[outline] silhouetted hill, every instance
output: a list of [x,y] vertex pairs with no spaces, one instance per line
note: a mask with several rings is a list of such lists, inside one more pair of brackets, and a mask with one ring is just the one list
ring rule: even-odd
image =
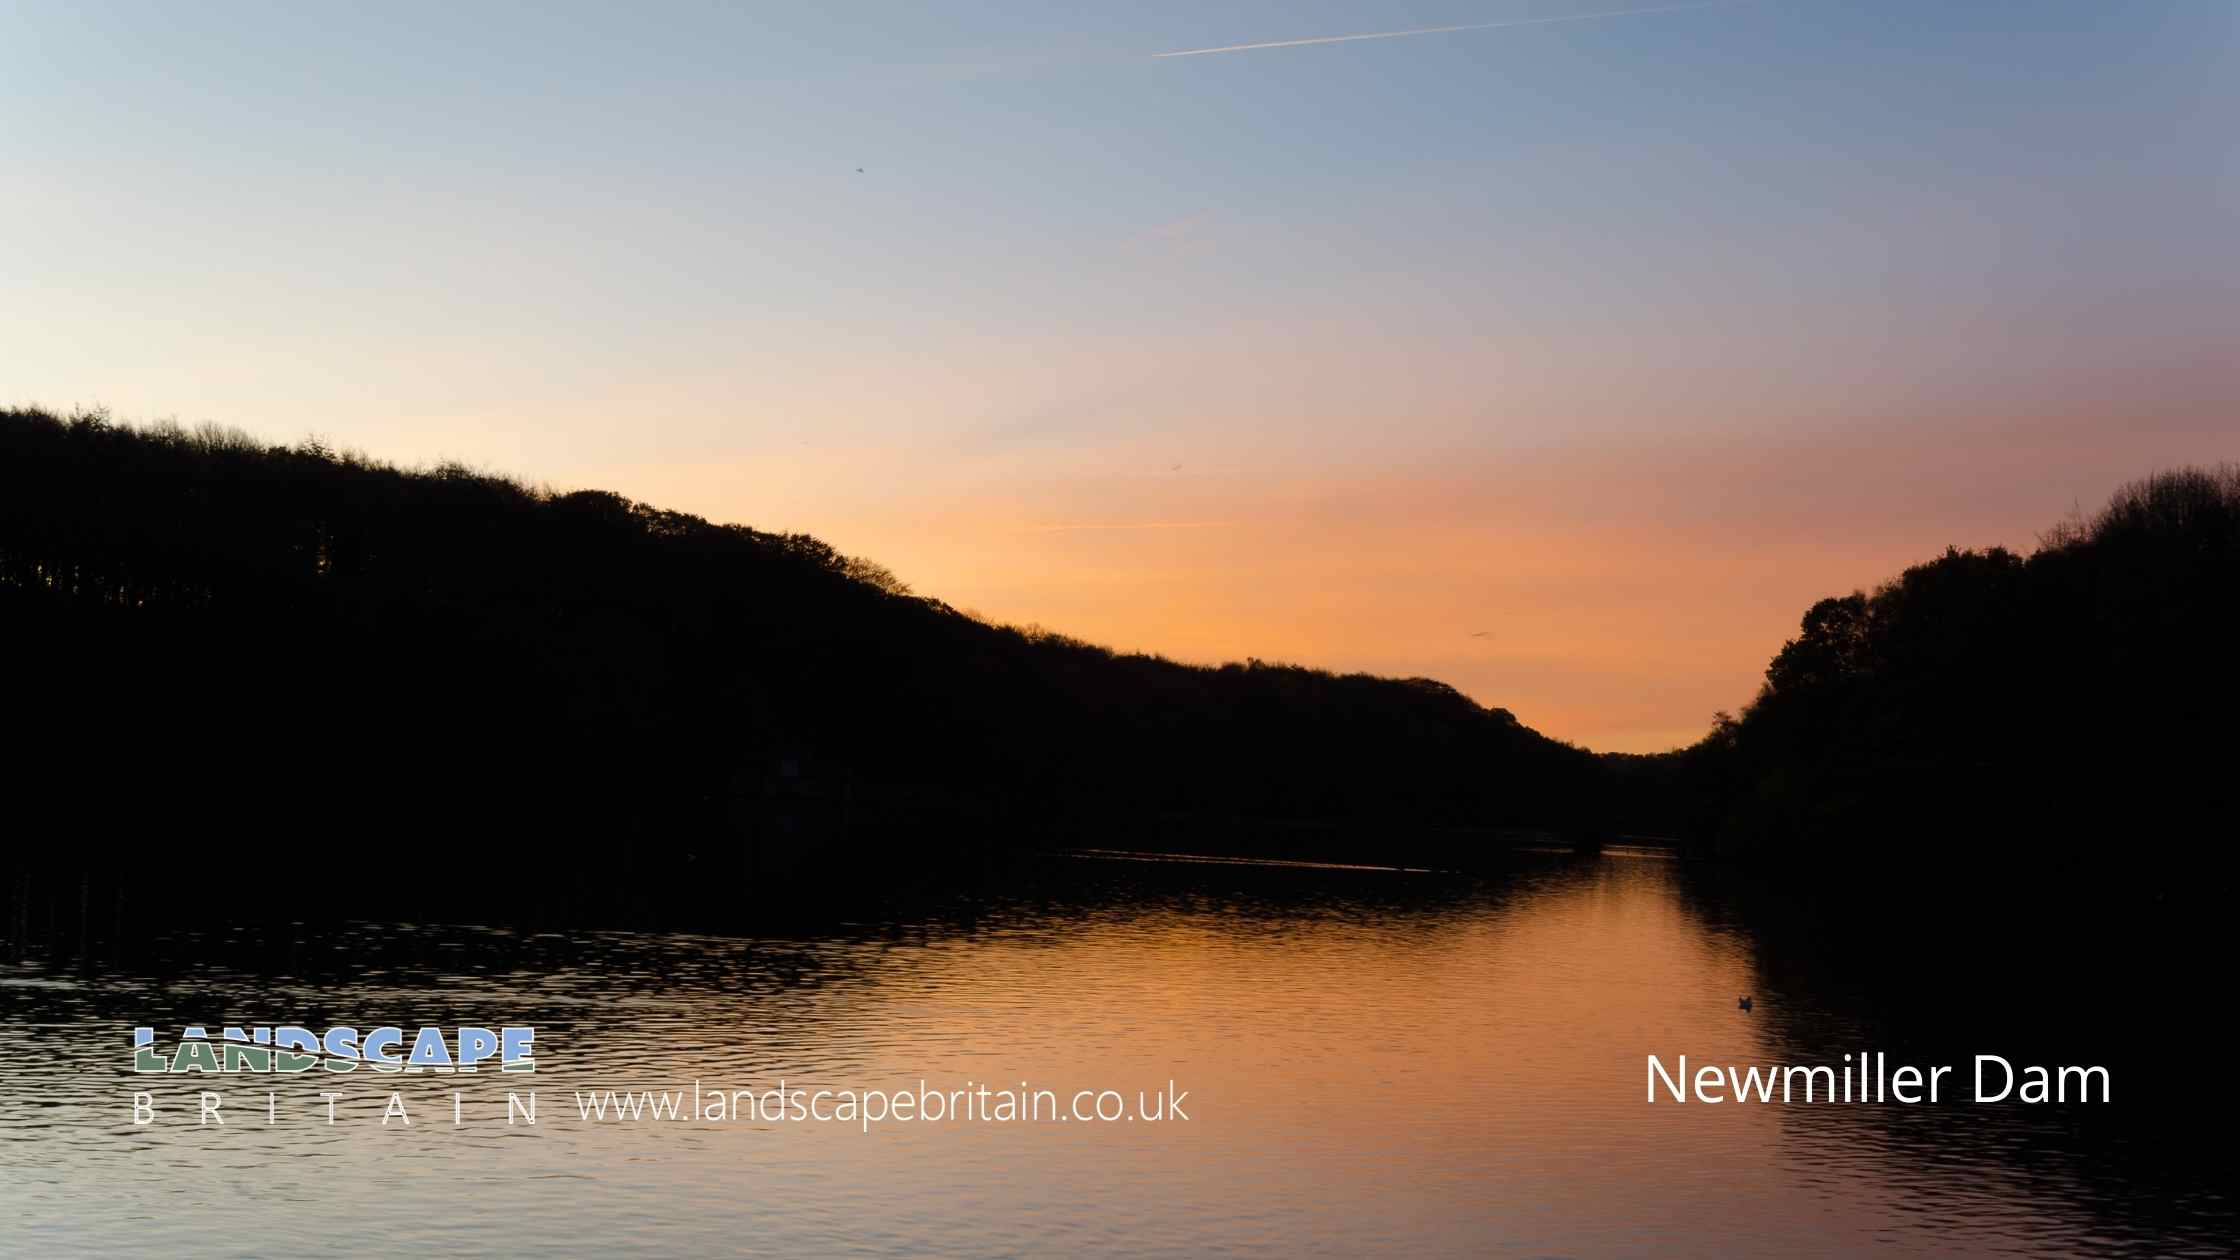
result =
[[1758,697],[1689,750],[1613,766],[1636,792],[1660,797],[1702,850],[1735,860],[1691,864],[1686,875],[1710,918],[1738,923],[1754,938],[1762,984],[1775,993],[1851,988],[1874,1013],[1871,1040],[2109,1065],[2123,1085],[2117,1109],[2090,1108],[2050,1121],[2108,1133],[2140,1176],[2182,1182],[2215,1163],[2232,1101],[2191,1047],[2216,1044],[2228,975],[2240,690],[2240,468],[2166,472],[2122,489],[2099,514],[2052,529],[2033,553],[1950,550],[1874,591],[1818,601],[1770,665]]
[[12,716],[34,739],[12,755],[13,816],[48,819],[46,858],[160,884],[217,847],[299,885],[376,858],[405,886],[488,883],[721,887],[742,880],[738,836],[775,825],[761,801],[829,802],[857,863],[960,861],[990,844],[1111,842],[1319,857],[1468,863],[1510,827],[1594,838],[1620,829],[1682,835],[1697,849],[1879,887],[1887,879],[1974,886],[1958,875],[1997,867],[2036,888],[2090,884],[2155,896],[2151,859],[2229,857],[2240,580],[2240,473],[2180,471],[2126,488],[2099,516],[2058,528],[2033,555],[1952,550],[1876,591],[1820,601],[1770,667],[1759,697],[1695,746],[1663,757],[1589,756],[1429,680],[1376,679],[1259,662],[1197,668],[970,618],[811,538],[716,524],[594,491],[555,493],[454,465],[410,472],[319,446],[270,447],[228,430],[130,429],[96,416],[0,411],[0,612],[14,673]]
[[2033,554],[1951,550],[1874,591],[1820,600],[1771,663],[1758,697],[1693,747],[1662,757],[1608,762],[1636,808],[1676,818],[1698,852],[1737,860],[1720,881],[1762,881],[1782,914],[1755,917],[1763,934],[1814,948],[1872,989],[1927,1008],[1914,1022],[1956,1033],[2078,1021],[2105,1002],[2150,1013],[2140,1019],[2091,1017],[2096,1032],[2142,1053],[2198,1022],[2208,961],[2230,953],[2226,917],[2235,872],[2236,719],[2240,700],[2240,468],[2167,472],[2122,489],[2098,515],[2056,527]]
[[1435,682],[1347,676],[1254,661],[1208,669],[1113,652],[1055,634],[983,624],[812,538],[715,524],[596,491],[556,493],[453,465],[411,472],[319,446],[269,447],[229,430],[131,429],[94,415],[0,412],[0,606],[17,683],[12,725],[40,736],[16,755],[17,815],[45,806],[66,859],[177,873],[266,862],[276,871],[382,870],[399,882],[523,880],[553,865],[614,876],[733,883],[741,803],[776,795],[839,801],[854,837],[884,855],[936,860],[956,844],[1150,838],[1154,827],[1188,819],[1194,845],[1219,845],[1272,828],[1343,850],[1347,825],[1391,836],[1489,825],[1596,831],[1595,761]]
[[2192,853],[2229,847],[2240,682],[2240,468],[2168,472],[2123,488],[2098,515],[2056,527],[2033,554],[1952,549],[1876,590],[1819,601],[1769,666],[1761,692],[1736,719],[1721,715],[1709,737],[1676,757],[1691,792],[1692,831],[1723,852],[1848,861],[1863,843],[1885,859],[2043,862],[2054,839]]

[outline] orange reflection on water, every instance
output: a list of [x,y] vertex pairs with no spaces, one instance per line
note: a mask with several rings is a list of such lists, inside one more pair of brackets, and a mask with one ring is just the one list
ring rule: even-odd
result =
[[[1388,871],[1066,861],[1054,881],[982,891],[824,936],[743,939],[637,934],[522,936],[479,929],[359,929],[295,946],[295,962],[245,971],[201,958],[188,981],[137,971],[51,975],[23,966],[0,974],[0,1053],[20,1068],[0,1107],[0,1209],[52,1254],[155,1248],[179,1255],[233,1255],[248,1220],[262,1250],[306,1249],[337,1237],[520,1251],[831,1253],[1489,1253],[1788,1255],[1807,1237],[1818,1252],[2068,1251],[2109,1224],[2069,1207],[2059,1151],[2041,1152],[2027,1182],[1993,1150],[1901,1133],[1862,1111],[1647,1103],[1646,1055],[1732,1063],[1829,1062],[1866,1044],[1858,1022],[1792,992],[1740,1013],[1735,997],[1760,990],[1748,940],[1704,918],[1669,861],[1621,852],[1596,859],[1525,858],[1511,875],[1482,881]],[[172,1121],[142,1128],[128,1123],[130,1026],[333,1018],[368,1023],[532,1022],[538,1029],[536,1075],[223,1082],[251,1121],[214,1129],[185,1122],[201,1082],[160,1084]],[[801,1090],[1029,1089],[1186,1092],[1187,1120],[1019,1123],[891,1121],[873,1126],[750,1118],[625,1122],[580,1120],[572,1099],[604,1090],[770,1090],[780,1082]],[[535,1089],[539,1124],[506,1126],[506,1093]],[[389,1090],[402,1093],[417,1123],[382,1125]],[[287,1120],[255,1124],[268,1087]],[[336,1125],[326,1125],[319,1089],[340,1091]],[[449,1124],[454,1089],[469,1123]]]

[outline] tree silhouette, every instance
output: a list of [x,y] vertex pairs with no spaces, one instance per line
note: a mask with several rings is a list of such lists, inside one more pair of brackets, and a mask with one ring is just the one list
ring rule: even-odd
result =
[[[1124,841],[1294,855],[1469,862],[1501,845],[1486,828],[1531,828],[1589,837],[1604,826],[1596,760],[1434,682],[1350,676],[1258,661],[1210,668],[1106,650],[1057,633],[990,625],[910,592],[889,570],[808,537],[712,523],[594,490],[557,493],[453,463],[409,472],[312,440],[271,448],[230,430],[121,427],[102,414],[0,413],[0,591],[24,688],[22,724],[44,732],[17,781],[41,786],[61,827],[99,820],[107,871],[156,891],[215,871],[246,879],[224,853],[256,855],[259,887],[417,905],[507,896],[686,903],[739,894],[740,792],[758,792],[779,761],[800,766],[798,792],[846,802],[845,840],[827,853],[854,872],[947,861],[994,845]],[[422,863],[372,858],[421,852]]]

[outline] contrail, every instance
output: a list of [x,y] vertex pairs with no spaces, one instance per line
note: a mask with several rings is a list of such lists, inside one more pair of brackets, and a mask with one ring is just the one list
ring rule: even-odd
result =
[[1188,57],[1258,50],[1401,38],[1433,34],[1535,26],[1608,19],[1620,17],[1730,6],[1750,0],[1701,0],[1697,3],[1675,4],[1578,14],[1379,32],[1252,43],[1166,52],[1151,55],[1154,59]]

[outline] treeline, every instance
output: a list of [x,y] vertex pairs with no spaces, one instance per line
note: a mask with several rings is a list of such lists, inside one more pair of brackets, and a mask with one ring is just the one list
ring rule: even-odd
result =
[[1950,550],[1875,590],[1818,601],[1770,664],[1757,698],[1685,751],[1614,766],[1633,790],[1663,800],[1702,853],[1729,858],[1682,868],[1704,917],[1742,927],[1754,943],[1760,984],[1772,995],[1850,990],[1872,1015],[1873,1046],[1915,1044],[1927,1055],[1997,1052],[2108,1066],[2119,1082],[2116,1108],[2087,1107],[2048,1121],[2108,1134],[2127,1197],[2195,1193],[2233,1103],[2173,1047],[2216,1043],[2227,985],[2240,757],[2240,467],[2171,471],[2122,488],[2102,510],[2052,528],[2032,553]]
[[23,409],[0,413],[0,630],[11,668],[8,810],[25,857],[154,881],[214,871],[362,889],[369,870],[403,890],[528,879],[574,886],[732,880],[741,799],[766,791],[780,766],[848,802],[863,861],[942,861],[964,844],[1130,843],[1366,860],[1464,862],[1527,831],[1589,841],[1625,831],[1679,836],[1695,851],[1802,869],[1936,873],[2000,865],[2047,874],[2121,855],[2229,856],[2235,712],[2240,712],[2240,471],[2178,471],[2125,488],[2098,514],[2056,527],[2033,553],[1952,550],[1875,591],[1820,601],[1770,666],[1758,697],[1694,746],[1662,757],[1590,756],[1429,680],[1382,680],[1258,662],[1201,668],[982,621],[910,592],[888,571],[809,538],[717,524],[595,491],[556,492],[456,465],[408,471],[312,442],[272,447],[226,429],[144,428]]
[[776,766],[887,809],[889,851],[937,860],[958,833],[1029,843],[1152,837],[1161,820],[1311,824],[1302,835],[1534,826],[1584,837],[1604,830],[1596,760],[1430,680],[1391,680],[1251,662],[1208,669],[1106,650],[1055,634],[984,624],[810,538],[718,524],[596,491],[555,492],[455,465],[409,471],[309,442],[271,447],[228,430],[124,427],[101,415],[0,411],[0,625],[6,626],[13,728],[34,736],[12,754],[8,808],[20,851],[173,878],[312,877],[416,885],[533,878],[549,865],[612,879],[728,880],[734,798],[761,790]]
[[1818,601],[1769,666],[1761,692],[1737,717],[1721,714],[1705,740],[1670,757],[1624,765],[1636,788],[1661,794],[1686,831],[1710,851],[1868,877],[1896,867],[1925,882],[1989,865],[2079,884],[2169,858],[2228,865],[2232,849],[2240,702],[2240,467],[2171,471],[2125,487],[2098,513],[2056,526],[2032,554],[1952,549],[1875,590]]

